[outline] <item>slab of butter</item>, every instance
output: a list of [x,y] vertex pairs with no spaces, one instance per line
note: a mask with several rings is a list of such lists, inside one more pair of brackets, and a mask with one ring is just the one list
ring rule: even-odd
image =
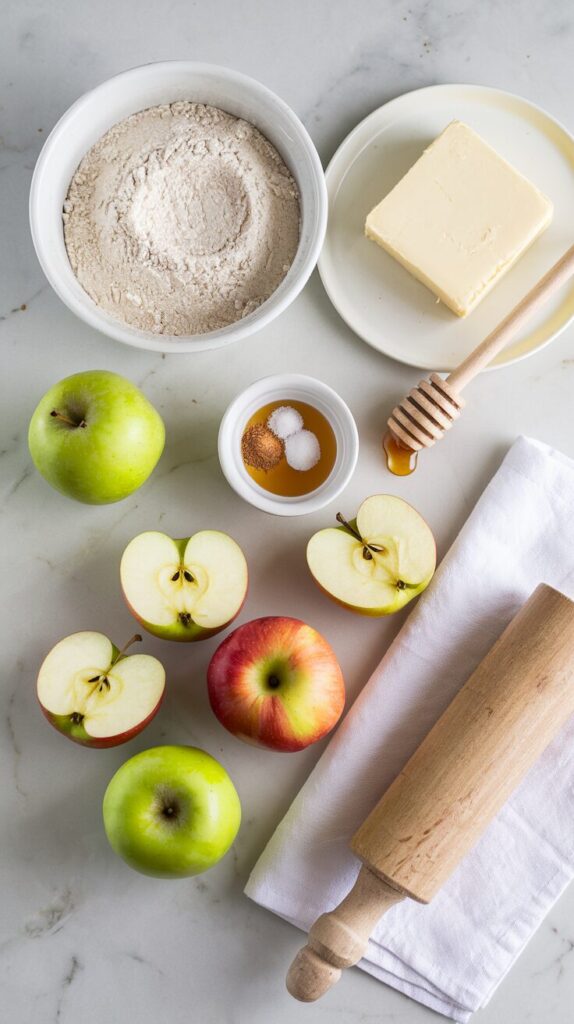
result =
[[460,121],[452,121],[393,189],[367,216],[364,233],[396,259],[455,313],[460,316],[468,314],[552,220],[553,204],[533,185],[516,171],[472,130]]

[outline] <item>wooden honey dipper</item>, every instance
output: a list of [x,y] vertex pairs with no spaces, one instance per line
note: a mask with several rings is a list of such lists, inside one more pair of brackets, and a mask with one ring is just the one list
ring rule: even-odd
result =
[[429,903],[568,718],[574,713],[574,602],[544,583],[536,589],[448,707],[351,840],[351,849],[363,863],[353,888],[336,908],[318,918],[309,932],[308,944],[298,953],[286,977],[289,993],[303,1001],[315,1001],[337,981],[343,968],[356,964],[366,950],[369,937],[379,918],[397,902],[407,897],[422,903]]
[[[435,444],[458,418],[465,404],[460,392],[499,353],[526,322],[574,273],[574,244],[472,353],[444,379],[435,372],[422,382],[394,409],[387,422],[388,430],[384,443],[390,469],[400,475],[406,475],[414,469],[412,454]],[[397,465],[393,470],[393,459]]]

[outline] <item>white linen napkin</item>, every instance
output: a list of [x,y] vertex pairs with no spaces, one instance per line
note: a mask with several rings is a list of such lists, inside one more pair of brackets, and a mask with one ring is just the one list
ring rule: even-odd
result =
[[[574,461],[541,443],[520,437],[511,448],[425,592],[303,787],[254,868],[245,891],[252,899],[307,931],[318,915],[337,904],[352,886],[360,865],[347,847],[348,840],[515,613],[539,582],[546,582],[574,598]],[[574,873],[574,723],[571,719],[432,903],[426,906],[407,900],[394,907],[379,922],[360,967],[418,1001],[464,1024],[475,1010],[484,1005]]]

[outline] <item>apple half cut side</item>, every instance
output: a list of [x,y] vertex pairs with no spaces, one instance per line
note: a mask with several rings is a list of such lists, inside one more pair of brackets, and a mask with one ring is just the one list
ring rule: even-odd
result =
[[83,630],[62,639],[49,653],[41,666],[37,683],[37,694],[43,713],[56,729],[77,743],[96,748],[111,747],[127,741],[139,733],[155,715],[163,697],[165,686],[165,672],[161,663],[151,655],[140,654],[125,656],[104,634]]
[[356,519],[349,523],[338,515],[341,526],[324,529],[312,536],[307,547],[307,562],[312,575],[322,590],[340,604],[360,614],[378,616],[391,614],[399,610],[425,589],[433,576],[436,564],[436,544],[428,524],[413,507],[398,497],[387,495],[375,495],[366,499],[359,508]]
[[131,612],[147,631],[163,639],[188,642],[209,637],[227,626],[238,614],[245,599],[248,583],[247,563],[240,547],[228,534],[214,530],[205,530],[185,539],[175,540],[159,531],[149,531],[138,535],[128,545],[121,559],[120,572],[122,589]]

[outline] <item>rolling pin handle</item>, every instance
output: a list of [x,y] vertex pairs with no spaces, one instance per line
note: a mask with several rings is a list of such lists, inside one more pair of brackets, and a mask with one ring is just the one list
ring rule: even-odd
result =
[[304,1002],[312,1002],[322,997],[339,979],[342,973],[341,969],[333,966],[313,949],[310,942],[299,950],[289,969],[286,980],[286,986],[289,993],[298,1000]]
[[365,953],[372,930],[382,915],[395,903],[404,898],[404,893],[394,888],[363,865],[351,891],[335,909],[320,916],[310,930],[307,945],[298,952],[288,972],[286,983],[289,993],[300,1001],[309,1002],[318,999],[339,980],[343,969],[355,965]]

